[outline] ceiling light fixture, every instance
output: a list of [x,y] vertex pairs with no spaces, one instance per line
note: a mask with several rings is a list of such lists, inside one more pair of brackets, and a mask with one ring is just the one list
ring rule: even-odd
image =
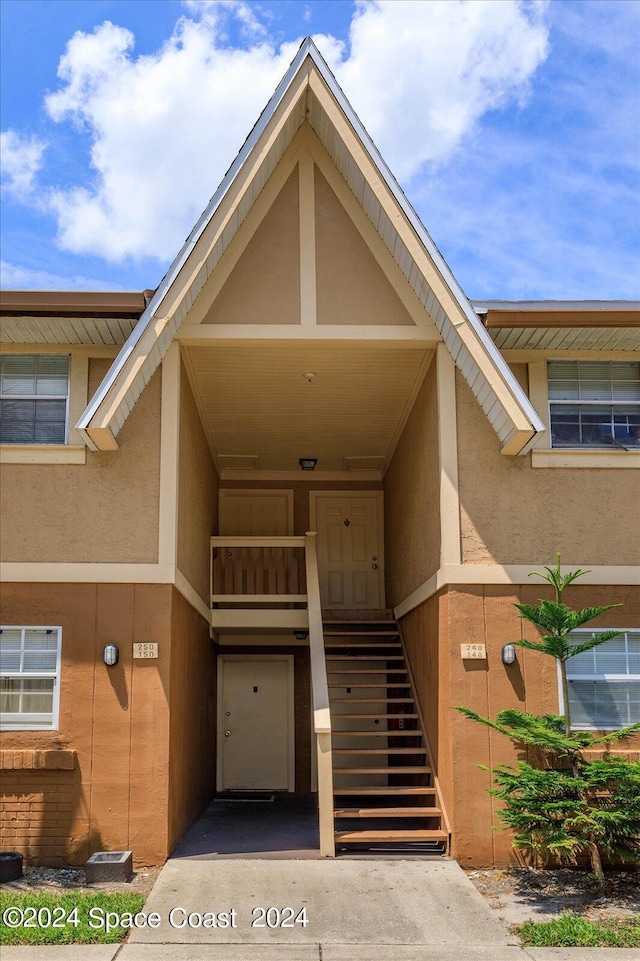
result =
[[317,375],[315,372],[309,371],[303,373],[303,377],[310,383],[315,379]]
[[314,471],[317,463],[317,458],[299,458],[299,464],[302,471]]

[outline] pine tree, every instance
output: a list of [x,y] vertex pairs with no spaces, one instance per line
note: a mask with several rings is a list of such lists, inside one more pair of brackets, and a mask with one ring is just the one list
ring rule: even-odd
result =
[[493,772],[497,786],[490,790],[506,804],[500,815],[502,822],[514,830],[514,845],[546,860],[550,855],[562,862],[575,863],[580,855],[588,853],[595,876],[603,878],[601,854],[617,855],[628,860],[640,859],[640,763],[607,756],[598,760],[587,760],[583,752],[595,746],[606,746],[640,729],[640,722],[623,729],[601,735],[588,731],[572,731],[566,661],[622,633],[614,630],[602,631],[581,644],[573,643],[571,633],[617,605],[607,605],[575,611],[563,602],[563,593],[570,584],[588,572],[580,569],[562,575],[559,554],[555,567],[544,567],[545,573],[532,572],[554,587],[554,600],[540,600],[538,605],[515,604],[521,618],[536,626],[543,634],[537,641],[520,640],[513,642],[518,646],[553,657],[560,666],[565,715],[536,715],[512,709],[500,712],[492,721],[467,708],[456,708],[464,715],[511,738],[516,744],[534,746],[541,752],[544,768],[538,768],[521,761],[516,768],[502,765]]

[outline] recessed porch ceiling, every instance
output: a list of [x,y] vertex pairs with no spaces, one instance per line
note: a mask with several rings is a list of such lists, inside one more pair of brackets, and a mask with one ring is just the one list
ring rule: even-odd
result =
[[[418,346],[395,347],[357,344],[299,344],[265,341],[258,343],[183,348],[183,354],[196,401],[219,471],[229,465],[228,457],[256,458],[253,468],[262,471],[299,471],[299,457],[317,457],[317,471],[342,471],[350,458],[384,458],[384,468],[391,458],[434,352]],[[302,375],[308,371],[316,374],[311,383]]]

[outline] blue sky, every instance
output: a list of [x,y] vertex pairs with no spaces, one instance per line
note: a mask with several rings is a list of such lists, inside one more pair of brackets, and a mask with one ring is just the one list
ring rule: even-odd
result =
[[259,2],[195,0],[2,0],[2,286],[39,289],[140,289],[156,286],[307,33],[312,35],[466,293],[476,299],[627,299],[640,297],[640,3],[635,0],[472,1],[456,0],[349,2]]

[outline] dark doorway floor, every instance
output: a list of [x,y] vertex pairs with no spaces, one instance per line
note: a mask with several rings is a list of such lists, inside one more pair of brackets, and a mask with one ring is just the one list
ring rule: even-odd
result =
[[189,859],[206,860],[224,858],[251,859],[312,859],[320,857],[317,806],[314,798],[292,798],[266,795],[259,798],[219,798],[214,800],[189,830],[172,855],[172,859]]

